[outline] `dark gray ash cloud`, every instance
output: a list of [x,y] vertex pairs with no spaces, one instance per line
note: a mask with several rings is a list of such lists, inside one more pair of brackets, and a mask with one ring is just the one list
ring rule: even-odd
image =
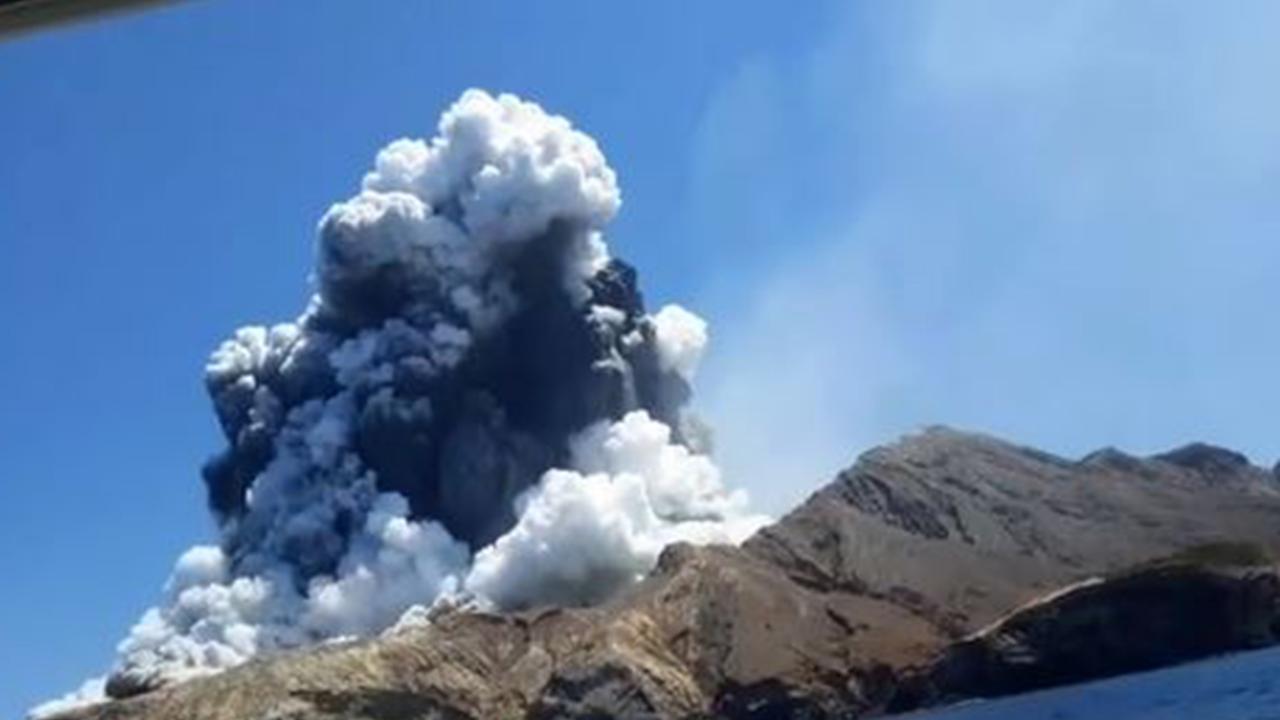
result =
[[[193,547],[179,559],[161,604],[147,612],[123,643],[104,692],[116,698],[237,664],[259,654],[333,639],[373,635],[418,617],[435,602],[502,608],[597,602],[645,573],[669,541],[737,542],[763,521],[745,511],[745,496],[727,492],[705,450],[704,431],[688,411],[691,382],[707,338],[705,322],[675,305],[647,314],[633,267],[609,256],[602,232],[621,204],[616,178],[593,140],[533,103],[469,90],[443,116],[431,140],[397,140],[382,150],[357,196],[333,206],[319,222],[312,301],[295,322],[241,328],[212,354],[204,378],[227,443],[203,468],[209,504],[221,530],[218,545]],[[95,684],[69,703],[96,697]],[[59,700],[39,712],[66,707]]]

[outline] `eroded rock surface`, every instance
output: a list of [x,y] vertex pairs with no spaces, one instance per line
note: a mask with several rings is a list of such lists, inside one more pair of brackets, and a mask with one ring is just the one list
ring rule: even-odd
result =
[[1280,578],[1273,567],[1221,568],[1194,566],[1150,568],[1118,577],[1083,582],[1016,611],[994,625],[949,647],[936,662],[919,675],[901,680],[892,709],[906,710],[972,696],[995,697],[1162,667],[1196,658],[1272,645],[1280,640]]
[[[1280,548],[1280,487],[1272,473],[1231,452],[1197,444],[1145,460],[1108,449],[1072,461],[979,435],[933,429],[867,453],[800,507],[738,548],[672,546],[647,581],[603,606],[497,614],[445,611],[430,624],[373,640],[263,658],[229,671],[65,716],[127,720],[217,720],[485,718],[849,718],[968,696],[999,694],[1179,661],[1277,640],[1277,573],[1265,564]],[[1180,565],[1131,568],[1178,551],[1225,542],[1256,550],[1247,568]]]
[[1227,541],[1252,543],[1272,551],[1280,550],[1280,486],[1269,471],[1252,466],[1241,455],[1199,443],[1145,460],[1109,448],[1072,461],[984,436],[935,428],[868,453],[789,515],[748,541],[746,550],[768,560],[802,582],[819,587],[837,587],[891,599],[926,616],[955,637],[975,631],[1022,604],[1073,581],[1115,571],[1186,548]]

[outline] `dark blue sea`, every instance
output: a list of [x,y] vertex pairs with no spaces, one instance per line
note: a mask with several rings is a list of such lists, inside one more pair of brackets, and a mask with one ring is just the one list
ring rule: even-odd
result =
[[1280,720],[1280,647],[1195,663],[1164,670],[1024,695],[1002,700],[972,702],[939,711],[903,716],[916,720]]

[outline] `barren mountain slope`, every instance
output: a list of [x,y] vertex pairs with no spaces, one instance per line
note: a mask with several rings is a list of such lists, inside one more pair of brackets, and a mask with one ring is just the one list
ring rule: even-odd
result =
[[975,630],[1037,595],[1080,578],[1114,570],[1190,547],[1218,541],[1249,542],[1280,550],[1280,482],[1236,452],[1195,444],[1154,458],[1140,459],[1106,448],[1075,462],[985,436],[934,428],[869,452],[794,511],[747,542],[744,549],[775,564],[805,584],[853,588],[915,608],[955,634]]
[[[739,548],[672,546],[646,581],[604,606],[501,614],[443,611],[429,624],[376,639],[287,654],[74,714],[76,718],[231,720],[553,717],[852,717],[885,710],[902,683],[948,671],[946,687],[911,688],[918,701],[984,691],[954,682],[955,648],[1030,626],[1052,637],[1055,605],[1038,604],[1027,622],[1012,610],[1067,584],[1218,540],[1257,545],[1263,554],[1280,549],[1280,489],[1271,474],[1229,451],[1194,445],[1157,458],[1137,459],[1108,449],[1074,462],[979,435],[935,428],[867,453],[826,488]],[[1275,640],[1253,632],[1279,612],[1268,599],[1245,615],[1224,615],[1222,638],[1212,652]],[[1097,591],[1070,595],[1062,617],[1078,619],[1128,594]],[[1194,604],[1169,603],[1165,621],[1175,628]],[[1178,593],[1184,581],[1159,575],[1158,592]],[[999,635],[973,634],[996,621]],[[1054,667],[1041,667],[1040,677],[1057,677]],[[1185,582],[1227,582],[1191,575]],[[1159,632],[1143,640],[1158,650]],[[1159,656],[1159,663],[1188,658]]]

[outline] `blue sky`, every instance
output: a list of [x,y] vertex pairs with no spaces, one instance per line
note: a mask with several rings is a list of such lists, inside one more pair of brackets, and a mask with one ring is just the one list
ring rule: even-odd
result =
[[651,306],[678,300],[710,318],[714,344],[701,378],[702,407],[719,429],[719,453],[730,478],[775,513],[804,495],[867,446],[933,422],[985,430],[1072,455],[1106,444],[1146,453],[1198,438],[1238,447],[1266,465],[1280,456],[1272,415],[1280,403],[1280,334],[1272,329],[1280,278],[1280,50],[1270,38],[1280,12],[1264,2],[1195,9],[1188,3],[716,3],[382,3],[209,1],[0,43],[0,541],[8,591],[0,594],[0,716],[7,718],[105,668],[128,625],[154,600],[175,556],[210,534],[197,467],[220,442],[199,378],[206,353],[239,324],[292,318],[303,304],[314,223],[329,204],[352,193],[377,148],[396,137],[429,135],[439,112],[467,86],[520,93],[567,117],[598,139],[621,180],[625,204],[609,235],[613,248],[638,266]]

